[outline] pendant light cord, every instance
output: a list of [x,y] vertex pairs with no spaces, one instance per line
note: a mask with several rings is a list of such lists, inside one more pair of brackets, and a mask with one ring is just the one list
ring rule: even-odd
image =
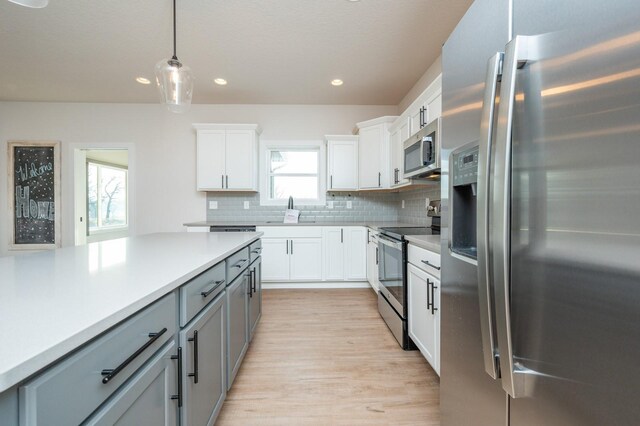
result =
[[173,53],[173,58],[171,59],[177,60],[176,49],[176,0],[173,0],[173,48],[174,46]]

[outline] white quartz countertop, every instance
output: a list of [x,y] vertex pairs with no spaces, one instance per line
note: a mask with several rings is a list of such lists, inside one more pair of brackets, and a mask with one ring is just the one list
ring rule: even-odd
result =
[[272,226],[364,226],[376,230],[382,227],[415,227],[420,225],[406,223],[393,221],[352,221],[330,222],[324,221],[306,222],[303,218],[301,222],[294,224],[286,224],[281,222],[249,221],[234,221],[228,222],[208,221],[204,221],[184,223],[183,225],[189,227],[218,226],[255,226],[259,227]]
[[440,253],[441,251],[441,244],[440,235],[406,235],[405,237],[410,243],[425,249],[433,252]]
[[262,235],[258,232],[236,233],[183,233],[151,234],[32,254],[0,258],[0,357],[0,392],[8,389],[155,301]]

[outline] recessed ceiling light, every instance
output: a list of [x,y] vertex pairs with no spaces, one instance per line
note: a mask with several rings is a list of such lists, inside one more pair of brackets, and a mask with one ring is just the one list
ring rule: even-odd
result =
[[9,0],[10,2],[23,6],[33,8],[42,8],[47,6],[48,4],[48,0]]
[[331,84],[334,86],[340,86],[344,84],[343,80],[339,79],[335,79],[331,81]]
[[136,80],[137,82],[142,84],[147,85],[151,83],[149,79],[142,77],[137,77]]
[[216,84],[221,85],[227,85],[227,80],[222,78],[215,78],[214,81]]

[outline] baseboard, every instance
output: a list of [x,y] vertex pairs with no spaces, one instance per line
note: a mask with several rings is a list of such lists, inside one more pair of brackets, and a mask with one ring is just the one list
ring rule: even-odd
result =
[[267,289],[328,289],[351,288],[371,288],[371,285],[367,281],[359,282],[282,282],[266,282],[262,281],[262,288]]

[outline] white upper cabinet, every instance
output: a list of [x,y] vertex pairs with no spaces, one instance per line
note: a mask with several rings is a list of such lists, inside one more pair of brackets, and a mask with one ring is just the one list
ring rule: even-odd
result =
[[409,107],[406,112],[410,120],[410,129],[409,136],[414,134],[432,121],[441,116],[442,107],[441,106],[442,78],[440,74]]
[[328,170],[327,177],[327,187],[328,191],[358,190],[358,143],[359,137],[351,135],[327,135],[325,139],[327,143],[327,166]]
[[359,143],[359,160],[358,164],[359,184],[359,189],[384,189],[390,187],[389,172],[391,151],[389,127],[397,118],[396,116],[386,116],[357,124],[360,138]]
[[410,135],[410,119],[407,117],[402,117],[391,126],[391,160],[390,177],[391,187],[398,187],[407,185],[411,183],[411,180],[403,178],[404,172],[404,152],[403,145]]
[[257,191],[258,185],[258,155],[259,127],[254,124],[193,124],[197,132],[197,191]]

